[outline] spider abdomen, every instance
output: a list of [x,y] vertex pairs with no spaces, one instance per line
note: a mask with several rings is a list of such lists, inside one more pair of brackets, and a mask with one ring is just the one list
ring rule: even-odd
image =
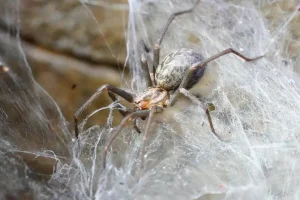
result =
[[[155,79],[156,79],[157,87],[163,88],[167,90],[174,90],[178,88],[188,69],[195,63],[200,62],[204,60],[203,56],[191,49],[186,49],[184,48],[169,54],[165,57],[159,65],[156,70]],[[204,73],[205,67],[196,69],[193,73],[185,89],[190,89],[200,80]]]

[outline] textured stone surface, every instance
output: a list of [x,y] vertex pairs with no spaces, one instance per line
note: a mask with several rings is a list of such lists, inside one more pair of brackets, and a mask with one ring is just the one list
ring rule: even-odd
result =
[[[67,120],[73,122],[73,115],[77,108],[85,102],[97,88],[106,83],[112,84],[118,87],[121,83],[121,74],[124,61],[126,54],[126,47],[124,37],[124,28],[127,22],[126,18],[128,10],[124,0],[115,0],[101,6],[82,5],[79,0],[26,0],[20,1],[19,11],[16,6],[18,1],[6,1],[0,9],[0,22],[4,30],[7,27],[14,29],[20,28],[20,32],[21,38],[25,41],[23,48],[33,72],[34,76],[37,81],[54,99],[58,104]],[[91,106],[89,111],[108,105],[111,101],[106,94],[103,94],[96,103]],[[100,124],[105,123],[108,112],[104,111],[95,118],[90,119],[90,124]],[[109,6],[117,4],[118,5],[124,5],[125,9],[117,9]],[[9,43],[2,43],[9,49]],[[11,14],[18,11],[19,16]]]
[[[103,63],[107,63],[115,65],[123,62],[126,56],[126,47],[124,37],[124,29],[127,23],[126,18],[128,10],[121,10],[108,7],[114,3],[128,2],[124,0],[112,1],[106,7],[86,5],[81,4],[79,0],[22,0],[20,4],[20,17],[21,33],[22,37],[33,42],[51,49],[87,59],[93,61]],[[10,19],[6,17],[5,9],[0,16],[1,19],[10,23]],[[16,5],[16,1],[11,1],[9,6],[13,7]],[[12,26],[17,26],[18,24],[11,23]]]
[[[37,82],[42,85],[45,90],[51,95],[58,104],[68,121],[72,122],[74,113],[100,86],[107,83],[118,86],[121,84],[121,73],[117,70],[106,65],[89,64],[77,59],[52,52],[46,51],[35,46],[34,46],[28,44],[24,46],[35,77]],[[112,102],[105,91],[94,104],[92,104],[88,110],[89,112],[108,105]],[[104,110],[90,120],[88,124],[105,124],[108,114],[108,110]],[[119,116],[117,112],[115,116]]]

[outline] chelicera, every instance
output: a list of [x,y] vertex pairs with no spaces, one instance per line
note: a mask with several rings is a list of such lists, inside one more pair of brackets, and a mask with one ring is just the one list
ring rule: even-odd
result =
[[[131,94],[123,90],[108,84],[104,85],[97,90],[92,96],[74,115],[75,129],[75,134],[77,139],[79,134],[78,125],[78,118],[81,113],[88,108],[89,105],[98,98],[101,93],[106,90],[113,101],[117,101],[116,95],[119,95],[127,101],[133,104],[133,108],[124,110],[119,105],[119,110],[124,117],[118,127],[114,130],[110,139],[104,148],[103,155],[103,166],[105,169],[106,163],[106,159],[109,148],[114,140],[129,120],[132,120],[135,128],[139,133],[140,131],[136,125],[136,119],[140,118],[145,119],[147,118],[147,122],[144,133],[140,154],[140,170],[142,170],[144,166],[145,145],[149,132],[151,123],[154,115],[163,111],[164,108],[172,106],[176,101],[179,93],[183,93],[192,99],[192,94],[189,93],[188,89],[192,88],[201,78],[203,75],[207,64],[212,61],[226,54],[232,53],[246,61],[253,61],[263,57],[261,56],[250,58],[246,57],[233,49],[229,48],[209,58],[205,59],[202,55],[191,49],[181,49],[169,54],[159,63],[159,59],[160,47],[164,36],[167,30],[174,18],[182,14],[189,13],[193,11],[200,1],[197,0],[192,8],[174,13],[170,16],[159,37],[153,48],[153,67],[148,67],[147,61],[145,58],[146,53],[150,52],[146,45],[142,42],[140,46],[141,60],[141,65],[143,69],[148,88],[143,92],[139,94]],[[209,110],[209,107],[201,104],[206,113],[212,133],[216,135],[219,138],[214,129]]]

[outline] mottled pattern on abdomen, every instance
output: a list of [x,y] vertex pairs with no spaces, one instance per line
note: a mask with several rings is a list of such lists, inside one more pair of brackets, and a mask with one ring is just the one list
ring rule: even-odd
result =
[[[189,68],[195,63],[200,62],[204,60],[203,56],[191,49],[181,49],[169,54],[163,59],[159,65],[156,70],[155,79],[156,79],[157,87],[163,88],[167,90],[174,90],[178,88],[184,76]],[[195,85],[200,79],[204,75],[205,66],[194,71],[187,85],[186,89],[189,89]]]

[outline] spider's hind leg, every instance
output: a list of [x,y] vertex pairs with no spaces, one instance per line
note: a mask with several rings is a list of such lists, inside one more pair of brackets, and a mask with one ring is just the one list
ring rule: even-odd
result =
[[185,88],[187,87],[188,83],[191,78],[194,71],[199,69],[200,68],[205,68],[208,63],[218,58],[231,53],[234,54],[239,57],[248,62],[257,60],[262,58],[264,56],[259,56],[252,58],[247,57],[243,55],[235,50],[231,48],[229,48],[225,50],[200,62],[196,63],[195,63],[188,69],[181,82],[180,85],[172,95],[168,104],[168,106],[172,106],[175,102],[178,97],[179,91],[180,89]]
[[196,97],[191,93],[187,90],[183,88],[181,88],[179,89],[180,93],[181,93],[190,99],[195,103],[200,106],[204,111],[205,109],[206,116],[207,116],[210,127],[211,130],[214,135],[220,140],[221,140],[220,136],[216,133],[213,125],[212,119],[210,113],[210,111],[213,111],[215,109],[213,105],[209,104],[211,105],[206,106]]

